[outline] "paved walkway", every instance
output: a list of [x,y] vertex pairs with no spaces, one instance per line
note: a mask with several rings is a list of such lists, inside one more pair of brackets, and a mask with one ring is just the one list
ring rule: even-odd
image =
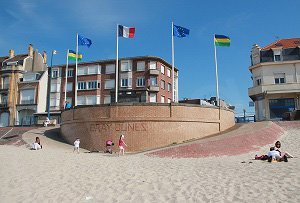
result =
[[242,154],[258,150],[262,147],[273,143],[283,135],[286,129],[293,128],[300,128],[300,121],[276,122],[272,122],[269,121],[265,122],[260,122],[244,124],[240,127],[232,131],[212,137],[199,140],[191,143],[187,143],[182,145],[171,147],[153,152],[145,154],[149,156],[163,157],[186,158],[193,158],[213,156],[222,156],[227,155],[229,156]]

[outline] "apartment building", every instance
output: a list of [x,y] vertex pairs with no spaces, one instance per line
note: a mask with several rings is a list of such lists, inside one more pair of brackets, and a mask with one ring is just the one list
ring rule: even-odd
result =
[[283,113],[292,111],[299,108],[300,104],[299,97],[300,99],[300,38],[292,38],[288,39],[280,39],[262,48],[255,44],[252,49],[251,54],[251,65],[249,69],[252,75],[251,76],[254,86],[248,89],[248,95],[255,103],[255,108],[256,120],[277,120],[282,118]]
[[35,51],[31,43],[28,48],[28,53],[16,55],[14,54],[14,50],[11,49],[8,56],[0,57],[0,126],[26,125],[33,122],[33,113],[44,112],[46,105],[46,96],[43,89],[47,87],[47,71],[46,73],[47,66],[46,62],[47,56],[45,52],[41,55],[36,49]]
[[[163,103],[172,103],[172,66],[164,60],[158,57],[150,56],[144,56],[140,57],[120,58],[119,63],[118,92],[118,103],[146,102]],[[116,62],[115,59],[78,63],[77,82],[77,105],[111,104],[115,102],[115,78]],[[74,105],[75,97],[75,64],[68,65],[67,82],[65,77],[66,73],[66,65],[54,66],[52,72],[50,107],[51,111],[58,111],[64,108],[65,97],[68,102]],[[175,68],[174,81],[175,101],[178,101],[178,70]]]

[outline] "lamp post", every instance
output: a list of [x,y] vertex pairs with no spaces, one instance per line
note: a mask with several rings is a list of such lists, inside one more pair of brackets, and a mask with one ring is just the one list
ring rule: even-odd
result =
[[48,69],[48,81],[47,96],[47,108],[48,116],[47,116],[50,120],[50,97],[51,87],[52,71],[52,67],[53,55],[55,55],[57,53],[56,50],[53,50],[51,54],[51,63],[49,68]]

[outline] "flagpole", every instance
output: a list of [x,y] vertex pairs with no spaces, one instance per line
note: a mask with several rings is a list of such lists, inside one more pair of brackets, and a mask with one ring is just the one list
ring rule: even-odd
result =
[[174,97],[174,25],[172,20],[172,102],[175,102]]
[[77,87],[78,89],[77,85],[78,87],[77,82],[77,77],[78,61],[78,56],[77,58],[78,54],[78,34],[77,32],[76,41],[76,57],[75,64],[76,62],[75,71],[75,97],[74,106],[77,106]]
[[116,68],[115,75],[116,73],[115,80],[115,103],[119,102],[118,101],[118,41],[119,37],[118,34],[119,30],[119,26],[117,23],[116,38],[117,38],[116,41]]
[[218,67],[217,58],[217,54],[215,42],[215,34],[214,36],[214,45],[215,61],[215,66],[216,82],[216,100],[219,104],[219,94],[218,79]]
[[64,101],[64,110],[65,108],[66,99],[67,91],[67,82],[68,68],[68,58],[69,50],[68,48],[67,53],[66,60],[67,58],[65,73],[65,86]]

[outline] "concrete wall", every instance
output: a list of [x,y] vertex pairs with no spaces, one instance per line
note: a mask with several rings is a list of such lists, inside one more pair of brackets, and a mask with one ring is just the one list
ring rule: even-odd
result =
[[127,151],[135,152],[152,149],[169,145],[173,143],[180,143],[187,140],[201,138],[219,132],[219,128],[223,131],[235,125],[234,118],[234,112],[226,109],[220,109],[220,115],[221,119],[219,123],[219,109],[214,107],[205,107],[197,105],[167,104],[145,104],[123,105],[103,105],[87,107],[83,107],[69,110],[62,113],[61,134],[71,145],[77,137],[81,139],[81,147],[93,151],[103,151],[105,147],[105,140],[112,139],[115,144],[114,150],[117,150],[118,140],[121,134],[125,134],[125,140],[128,146]]

